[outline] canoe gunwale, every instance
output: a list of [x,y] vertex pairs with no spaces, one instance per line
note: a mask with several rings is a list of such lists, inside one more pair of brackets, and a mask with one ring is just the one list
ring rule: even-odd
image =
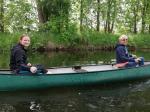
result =
[[[128,68],[124,68],[116,69],[117,68],[111,69],[110,70],[111,66],[95,67],[87,66],[82,69],[87,69],[92,70],[94,71],[86,72],[80,72],[74,73],[76,72],[67,73],[63,73],[63,71],[62,72],[62,74],[55,74],[41,75],[36,74],[32,75],[22,75],[16,74],[18,75],[12,74],[6,74],[12,72],[7,70],[4,71],[0,70],[0,91],[13,91],[20,90],[41,89],[53,87],[61,87],[85,85],[86,85],[104,84],[124,81],[130,80],[141,79],[150,77],[150,63],[146,63],[144,66]],[[62,71],[61,70],[71,70],[71,68],[63,69],[60,68],[59,70]],[[108,67],[107,70],[100,69],[106,67]],[[56,73],[57,73],[57,69],[55,69],[51,72],[56,71]],[[100,70],[99,69],[103,71],[97,71],[95,70]]]
[[124,70],[133,69],[142,68],[148,66],[150,66],[150,64],[145,65],[136,67],[122,68],[114,69],[108,70],[94,71],[81,72],[71,73],[61,73],[49,74],[46,75],[63,75],[65,74],[66,75],[69,75],[72,74],[70,75],[75,74],[85,74],[85,75],[89,73],[93,73],[102,72],[106,72],[117,71]]
[[[146,65],[136,67],[122,68],[113,69],[107,70],[93,71],[78,72],[70,73],[58,73],[44,74],[29,74],[25,75],[15,74],[9,69],[0,69],[0,75],[4,75],[19,76],[44,76],[59,75],[70,75],[81,74],[85,74],[85,75],[90,73],[105,72],[117,71],[124,70],[133,69],[142,68],[148,66],[150,66],[150,64],[146,64]],[[53,67],[51,68],[51,67],[47,69],[52,69],[67,68],[72,68],[70,67]],[[102,65],[87,65],[90,66],[104,66]]]

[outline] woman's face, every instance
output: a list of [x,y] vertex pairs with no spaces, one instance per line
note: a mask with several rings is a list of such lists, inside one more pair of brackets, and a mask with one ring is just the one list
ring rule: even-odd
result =
[[120,40],[120,44],[127,45],[128,43],[128,39],[124,39],[126,38]]
[[27,36],[23,37],[20,41],[20,44],[24,46],[24,47],[28,47],[30,44],[30,38]]

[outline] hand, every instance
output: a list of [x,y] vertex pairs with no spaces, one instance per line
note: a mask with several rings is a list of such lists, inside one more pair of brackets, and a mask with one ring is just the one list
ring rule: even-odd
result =
[[133,58],[137,58],[137,56],[136,55],[132,55]]
[[32,66],[31,63],[28,63],[27,66],[31,67]]
[[142,60],[140,58],[136,58],[135,61],[135,62],[139,63],[138,62]]
[[33,66],[30,68],[31,73],[36,73],[37,72],[37,68]]

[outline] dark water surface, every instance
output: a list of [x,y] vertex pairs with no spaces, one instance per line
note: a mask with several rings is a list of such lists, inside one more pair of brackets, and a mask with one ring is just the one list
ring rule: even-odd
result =
[[[102,85],[79,87],[72,87],[54,88],[50,88],[46,90],[27,91],[7,92],[0,92],[0,112],[150,112],[150,81],[148,78],[147,80],[143,80],[132,82],[113,83],[108,85]],[[74,53],[60,52],[56,53],[34,53],[30,55],[29,60],[32,64],[41,63],[47,67],[56,66],[66,66],[80,64],[94,64],[103,62],[106,63],[111,61],[111,59],[114,59],[114,53],[110,52],[86,52]],[[0,68],[8,68],[9,63],[9,52],[4,54],[0,54]],[[144,56],[146,60],[150,60],[150,53],[146,52],[138,52],[137,55]]]

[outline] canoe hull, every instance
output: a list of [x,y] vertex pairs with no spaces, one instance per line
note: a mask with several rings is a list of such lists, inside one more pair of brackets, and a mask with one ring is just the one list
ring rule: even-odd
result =
[[39,75],[35,75],[29,76],[30,75],[22,76],[18,75],[2,74],[0,76],[0,91],[6,91],[23,90],[27,90],[47,88],[51,87],[66,86],[80,85],[95,84],[101,84],[110,82],[114,82],[121,81],[138,79],[150,77],[150,65],[148,65],[146,66],[134,68],[124,69],[112,70],[102,71],[90,72],[76,73],[58,74]]

